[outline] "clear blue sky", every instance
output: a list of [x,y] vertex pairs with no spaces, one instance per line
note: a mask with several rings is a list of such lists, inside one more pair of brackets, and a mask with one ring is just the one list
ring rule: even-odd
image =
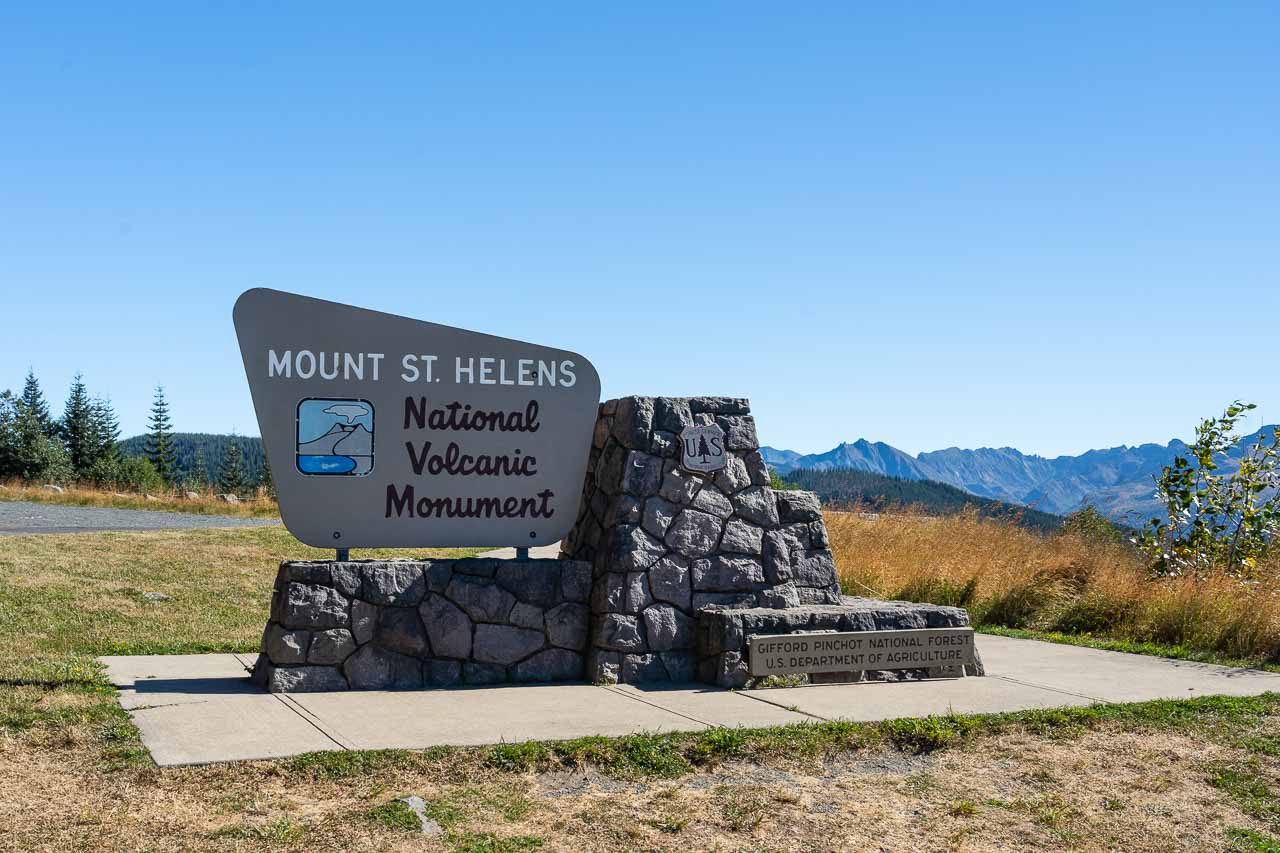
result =
[[985,5],[793,4],[581,4],[515,4],[464,13],[426,4],[8,4],[0,14],[0,279],[4,294],[0,387],[17,388],[30,364],[59,410],[74,371],[116,403],[126,435],[142,431],[154,384],[166,385],[179,430],[257,432],[229,315],[236,295],[250,286],[269,286],[583,352],[598,366],[606,395],[721,393],[751,397],[764,442],[812,453],[863,436],[910,450],[1005,444],[1048,455],[1187,435],[1194,422],[1237,396],[1261,403],[1267,421],[1280,420],[1280,3],[1010,4]]

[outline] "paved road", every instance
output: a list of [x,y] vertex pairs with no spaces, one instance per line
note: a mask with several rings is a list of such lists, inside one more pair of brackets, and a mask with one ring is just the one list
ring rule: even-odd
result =
[[105,531],[128,531],[266,526],[281,524],[275,519],[199,515],[170,512],[72,506],[31,502],[0,501],[0,534],[65,533],[79,533]]

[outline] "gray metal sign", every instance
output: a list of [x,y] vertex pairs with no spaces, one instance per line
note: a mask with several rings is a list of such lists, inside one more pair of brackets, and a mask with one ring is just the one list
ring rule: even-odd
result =
[[685,428],[680,432],[681,456],[681,466],[687,470],[705,473],[714,472],[725,467],[727,460],[725,449],[725,433],[719,425],[713,423],[708,425],[693,425]]
[[600,379],[589,361],[575,353],[267,289],[251,289],[235,302],[234,321],[263,442],[275,478],[283,521],[291,533],[309,545],[334,548],[552,544],[566,534],[576,518],[599,401]]
[[975,663],[974,636],[972,628],[940,628],[827,633],[813,633],[755,636],[749,639],[749,668],[752,676],[780,675],[798,673],[819,673],[956,667]]

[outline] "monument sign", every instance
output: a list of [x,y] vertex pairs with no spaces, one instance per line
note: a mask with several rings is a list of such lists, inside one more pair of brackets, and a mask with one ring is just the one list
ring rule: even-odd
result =
[[575,353],[267,289],[245,291],[234,307],[234,320],[263,443],[275,480],[283,521],[292,534],[309,545],[332,548],[512,545],[531,546],[555,543],[567,533],[576,519],[598,409],[600,382],[592,364]]
[[912,669],[971,666],[975,663],[973,628],[916,629],[820,633],[800,633],[770,636],[753,636],[749,643],[750,674],[754,676]]

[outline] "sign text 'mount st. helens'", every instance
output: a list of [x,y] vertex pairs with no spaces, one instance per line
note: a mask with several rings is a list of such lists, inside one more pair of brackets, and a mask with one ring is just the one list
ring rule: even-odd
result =
[[568,532],[576,517],[599,402],[599,376],[586,358],[570,352],[267,289],[252,289],[241,295],[234,308],[234,320],[264,446],[276,483],[282,517],[290,532],[309,545],[333,548],[551,544]]

